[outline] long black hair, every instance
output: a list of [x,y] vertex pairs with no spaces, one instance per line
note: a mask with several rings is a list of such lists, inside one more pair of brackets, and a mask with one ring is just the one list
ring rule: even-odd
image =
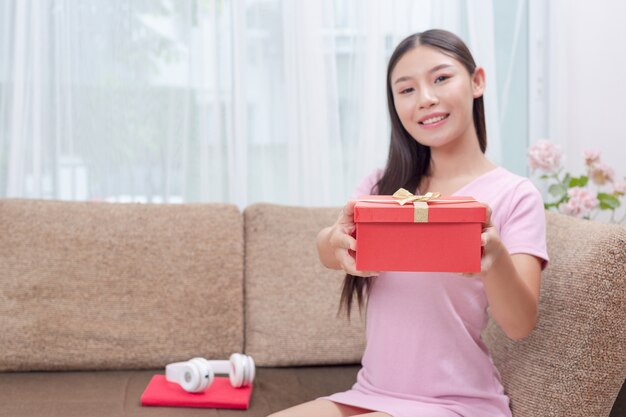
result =
[[[430,147],[421,144],[410,135],[403,126],[395,109],[391,79],[391,75],[398,61],[409,51],[422,45],[431,47],[457,60],[463,65],[470,75],[474,74],[476,65],[471,53],[465,43],[456,35],[448,31],[437,29],[434,29],[411,35],[399,43],[390,58],[387,71],[387,102],[391,125],[391,137],[388,158],[383,175],[371,191],[372,194],[392,194],[401,187],[411,191],[416,190],[424,176],[428,174],[431,160]],[[371,277],[362,278],[347,274],[343,283],[339,307],[340,312],[344,307],[349,318],[353,300],[355,296],[360,310],[363,305],[367,294],[371,286]],[[480,148],[483,153],[487,150],[487,139],[483,97],[481,96],[473,100],[473,120]]]

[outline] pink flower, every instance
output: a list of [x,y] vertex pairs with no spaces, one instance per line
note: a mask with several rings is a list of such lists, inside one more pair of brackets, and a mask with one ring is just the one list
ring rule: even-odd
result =
[[583,218],[589,215],[593,209],[594,209],[599,205],[599,201],[595,195],[591,193],[589,189],[581,187],[573,187],[568,190],[569,200],[559,206],[559,211],[567,215]]
[[614,170],[605,163],[600,162],[590,166],[589,171],[589,176],[594,183],[598,185],[604,185],[607,181],[612,182],[614,177]]
[[618,180],[613,182],[613,186],[614,190],[613,193],[617,195],[622,196],[626,194],[626,180]]
[[584,153],[585,164],[589,167],[590,167],[594,164],[599,162],[600,160],[600,154],[598,150],[585,150]]
[[532,171],[533,170],[540,169],[548,173],[555,172],[560,166],[561,159],[563,155],[560,147],[546,140],[539,140],[528,149],[528,164]]

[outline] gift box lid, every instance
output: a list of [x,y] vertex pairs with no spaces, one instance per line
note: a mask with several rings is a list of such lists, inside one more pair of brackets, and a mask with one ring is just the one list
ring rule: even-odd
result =
[[[401,205],[392,196],[384,195],[367,195],[359,197],[354,209],[354,223],[392,222],[397,223],[403,222],[413,223],[415,208],[412,202]],[[428,223],[473,223],[486,221],[486,206],[476,201],[473,197],[465,196],[445,196],[427,202],[428,208]]]

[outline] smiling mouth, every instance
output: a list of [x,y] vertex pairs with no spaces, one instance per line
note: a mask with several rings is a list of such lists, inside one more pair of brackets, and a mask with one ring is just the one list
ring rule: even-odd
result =
[[419,124],[424,125],[430,125],[436,123],[445,119],[449,117],[449,114],[445,114],[447,115],[442,115],[430,118],[423,121],[418,122]]

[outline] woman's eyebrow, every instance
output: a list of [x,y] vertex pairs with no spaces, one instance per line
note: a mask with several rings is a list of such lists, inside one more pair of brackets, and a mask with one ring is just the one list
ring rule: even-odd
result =
[[433,73],[445,68],[452,67],[453,67],[452,65],[448,64],[441,64],[432,68],[429,72],[429,73]]
[[[452,67],[454,67],[452,65],[448,64],[439,64],[428,71],[428,73],[433,73],[445,68]],[[412,77],[408,76],[404,76],[399,78],[393,83],[396,84],[400,82],[407,81],[412,79]]]

